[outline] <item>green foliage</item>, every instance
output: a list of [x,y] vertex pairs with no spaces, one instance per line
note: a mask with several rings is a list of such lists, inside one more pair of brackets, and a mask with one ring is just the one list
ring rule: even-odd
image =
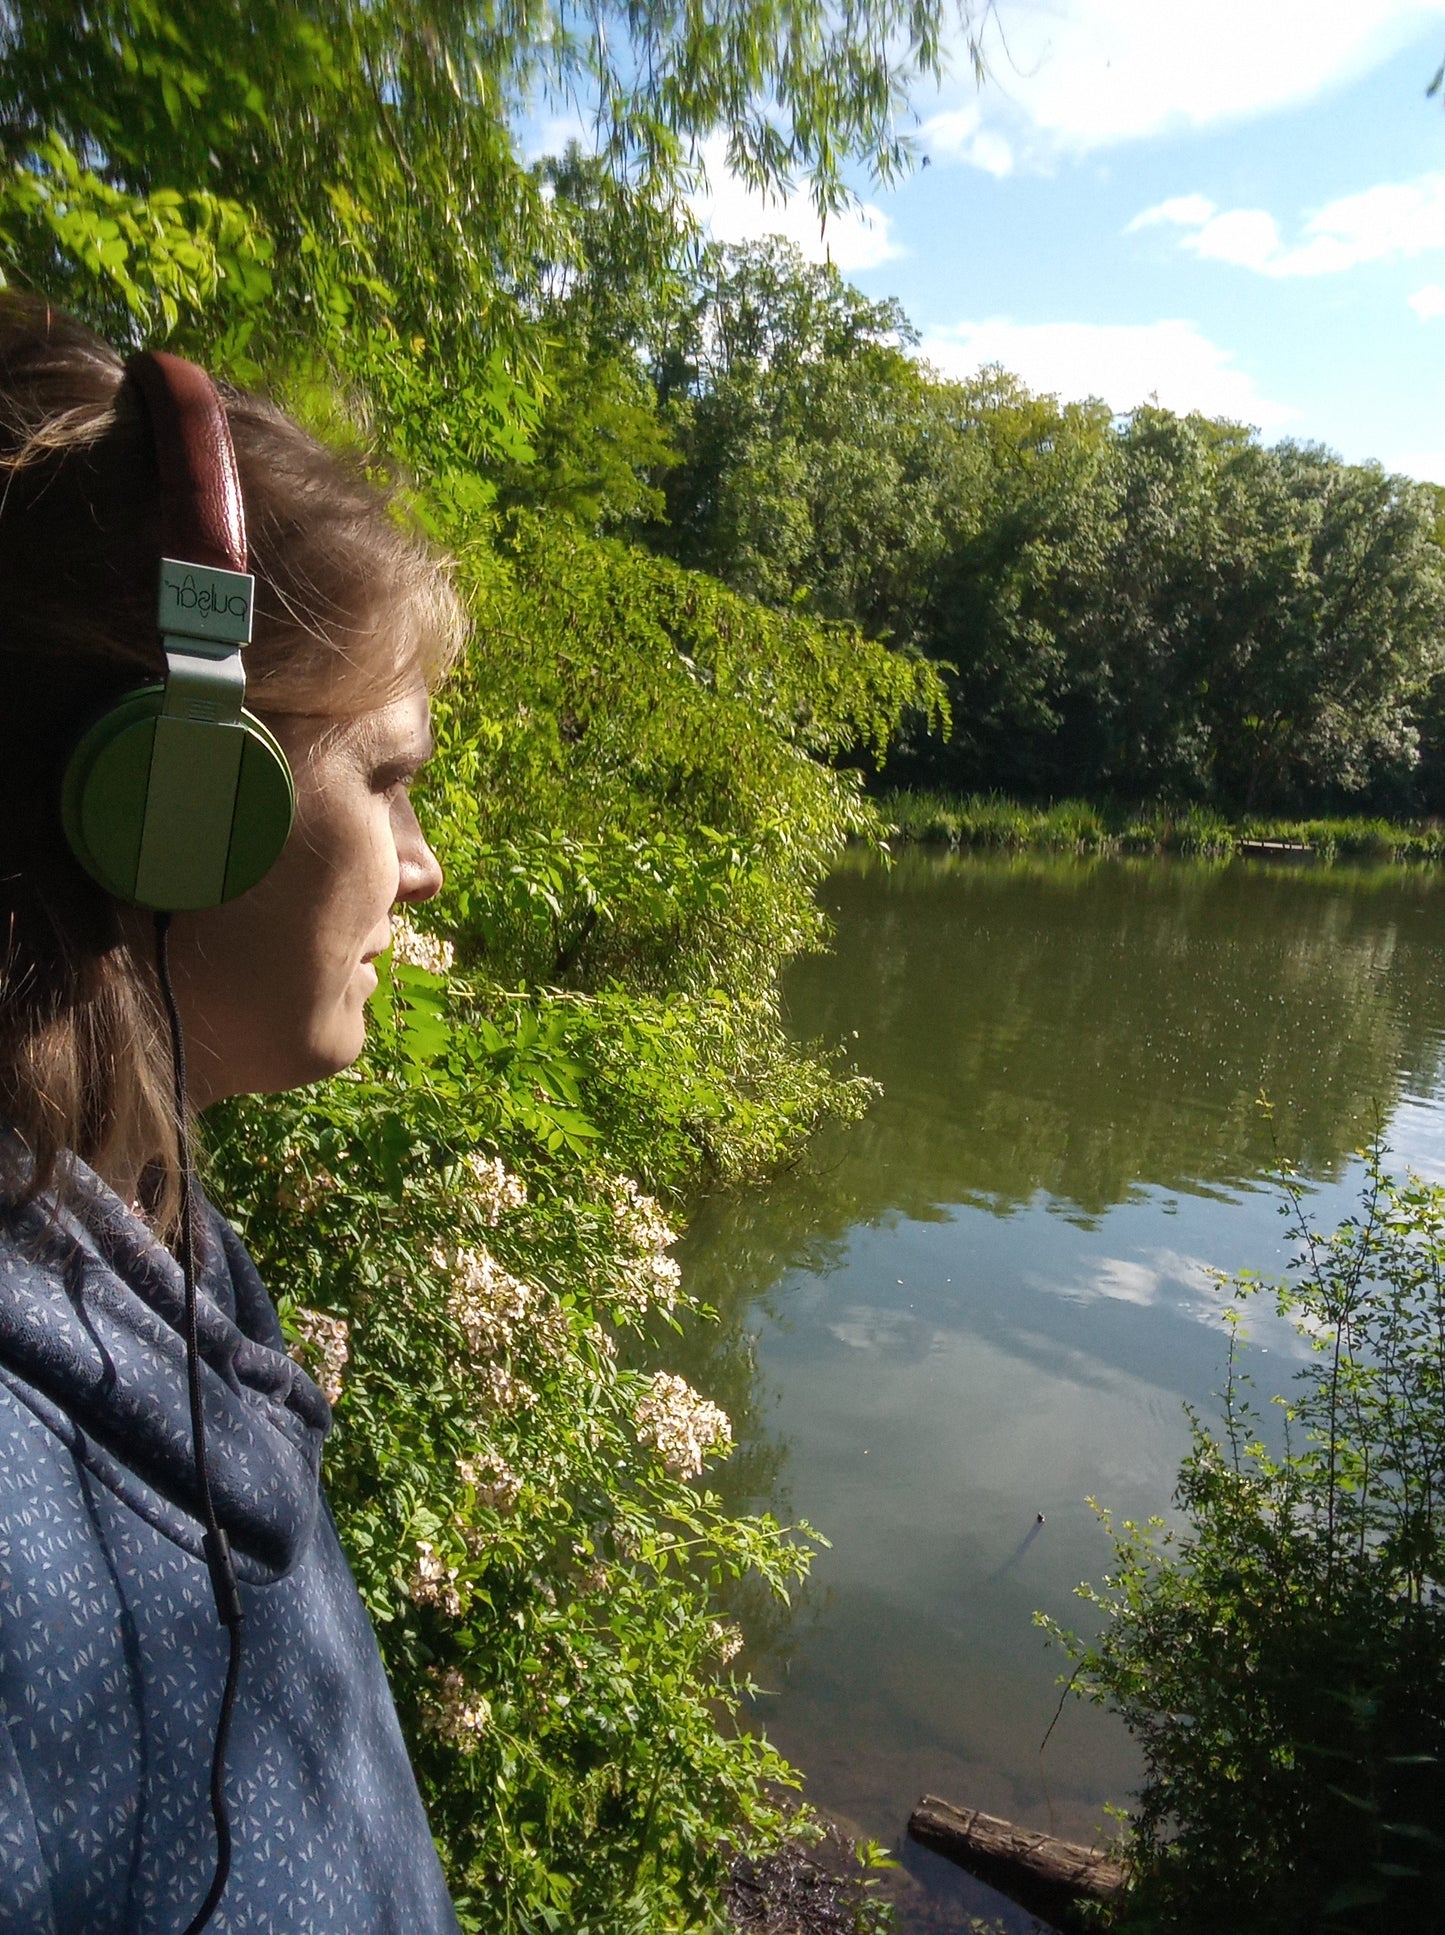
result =
[[650,540],[774,605],[840,615],[937,664],[946,676],[955,730],[947,744],[913,728],[904,765],[911,782],[963,791],[995,787],[1026,795],[1155,795],[1247,812],[1377,798],[1398,810],[1440,803],[1445,737],[1445,578],[1438,490],[1298,444],[1264,448],[1245,427],[1145,405],[1118,422],[1101,402],[1061,403],[992,368],[963,383],[939,380],[905,353],[913,334],[896,304],[874,304],[777,241],[707,256],[691,308],[654,353],[654,382],[675,426],[681,460],[662,480],[670,519]]
[[[807,173],[821,205],[836,204],[850,152],[888,173],[905,159],[893,126],[903,84],[939,61],[938,10],[882,0],[840,16],[813,0],[763,7],[478,9],[470,0],[367,8],[342,0],[105,0],[84,9],[43,3],[0,13],[0,274],[64,302],[124,346],[168,340],[413,478],[407,508],[453,555],[477,624],[469,662],[436,707],[440,751],[418,799],[449,873],[448,890],[381,978],[365,1062],[318,1090],[220,1105],[204,1123],[212,1188],[258,1255],[296,1350],[338,1394],[326,1484],[372,1617],[465,1928],[620,1935],[718,1928],[727,1863],[740,1847],[765,1855],[790,1820],[775,1795],[795,1777],[741,1714],[746,1685],[727,1605],[781,1605],[812,1551],[808,1531],[725,1510],[702,1474],[729,1442],[723,1414],[679,1379],[625,1369],[617,1336],[684,1306],[661,1196],[780,1163],[823,1116],[857,1114],[864,1092],[786,1041],[776,1004],[778,966],[823,936],[811,890],[848,837],[877,837],[858,779],[827,762],[879,758],[905,709],[937,714],[938,680],[839,624],[769,611],[680,566],[596,538],[591,528],[653,516],[670,446],[635,348],[682,287],[691,143],[718,132],[752,180]],[[529,163],[513,130],[542,106],[595,113],[599,155]]]
[[488,553],[476,592],[479,642],[468,681],[438,709],[446,750],[429,785],[447,832],[451,901],[465,950],[476,949],[496,977],[591,988],[613,981],[650,992],[727,990],[736,1000],[767,999],[777,961],[818,941],[823,929],[811,892],[842,843],[877,826],[854,774],[831,771],[819,757],[880,754],[905,708],[936,708],[939,688],[928,667],[907,663],[842,626],[770,612],[664,560],[534,517],[518,518],[500,555]]
[[29,256],[57,267],[72,264],[85,279],[93,308],[109,309],[116,334],[134,325],[147,334],[170,334],[183,316],[206,308],[235,317],[233,351],[243,342],[272,289],[272,241],[237,201],[200,189],[185,193],[168,187],[141,194],[111,185],[92,168],[83,167],[64,141],[52,133],[39,142],[30,166],[15,162],[0,194],[0,259]]
[[[1312,1227],[1296,1180],[1284,1177],[1299,1253],[1276,1298],[1311,1346],[1311,1359],[1283,1399],[1284,1448],[1269,1449],[1242,1370],[1234,1328],[1221,1438],[1197,1421],[1176,1498],[1183,1521],[1114,1526],[1115,1565],[1102,1588],[1079,1588],[1106,1623],[1090,1644],[1043,1622],[1075,1657],[1074,1690],[1119,1712],[1143,1746],[1147,1772],[1128,1846],[1136,1877],[1120,1925],[1143,1930],[1215,1930],[1226,1902],[1231,1930],[1384,1931],[1436,1925],[1445,1888],[1445,1612],[1438,1583],[1445,1575],[1445,1187],[1388,1177],[1374,1151],[1360,1213],[1327,1238]],[[1243,1300],[1266,1286],[1247,1278],[1232,1286]]]
[[1017,790],[1158,793],[1247,811],[1356,796],[1373,786],[1405,799],[1419,753],[1419,718],[1445,644],[1445,560],[1436,541],[1433,492],[1367,466],[1345,466],[1319,450],[1283,444],[1269,451],[1235,427],[1147,407],[1119,427],[1062,412],[1037,426],[1043,454],[1023,472],[1011,455],[975,541],[954,553],[938,583],[930,653],[955,663],[954,712],[968,728],[941,762],[959,784],[978,774]]
[[[907,164],[909,145],[896,131],[908,86],[941,70],[943,10],[936,0],[879,0],[839,15],[817,0],[788,0],[783,6],[554,4],[496,10],[465,0],[401,0],[381,9],[332,0],[101,0],[84,8],[43,0],[0,16],[0,163],[13,182],[29,175],[46,204],[71,196],[64,154],[79,155],[96,182],[144,212],[159,191],[182,196],[191,246],[204,252],[210,216],[195,197],[224,193],[266,240],[276,299],[252,314],[247,353],[266,369],[317,359],[365,398],[390,448],[431,463],[506,460],[517,413],[472,408],[478,375],[494,354],[523,395],[536,399],[545,335],[539,301],[556,272],[579,268],[587,237],[576,196],[552,194],[548,169],[527,162],[516,132],[540,112],[591,121],[603,171],[654,259],[673,257],[687,228],[680,194],[696,180],[696,143],[721,136],[731,166],[759,187],[806,177],[820,207],[841,206],[846,161],[861,156],[885,179]],[[4,273],[94,314],[93,239],[32,218],[0,202]],[[208,291],[196,283],[154,322],[214,356],[219,345]]]
[[806,265],[794,249],[776,239],[744,248],[711,250],[703,257],[690,305],[654,350],[654,381],[677,438],[681,461],[663,481],[669,521],[649,533],[650,542],[773,605],[850,619],[901,649],[925,648],[924,608],[942,561],[974,525],[982,460],[954,406],[955,392],[937,383],[906,353],[916,336],[897,302],[869,302],[830,265]]
[[[422,970],[399,968],[382,992],[372,1052],[362,1070],[307,1095],[226,1104],[211,1117],[212,1186],[255,1250],[299,1347],[323,1373],[338,1334],[350,1347],[327,1462],[328,1488],[360,1587],[377,1627],[429,1810],[468,1928],[624,1930],[711,1928],[730,1844],[775,1840],[785,1818],[762,1788],[792,1776],[763,1740],[735,1724],[746,1682],[728,1664],[737,1640],[715,1612],[718,1586],[740,1576],[781,1595],[807,1564],[806,1530],[725,1515],[714,1496],[687,1484],[641,1429],[649,1380],[617,1367],[613,1335],[671,1297],[660,1218],[599,1155],[605,1145],[588,1112],[598,1078],[545,1015],[522,1013],[500,1030],[474,995]],[[530,1201],[499,1180],[478,1154],[502,1146],[527,1175]]]
[[[821,935],[810,889],[845,839],[874,824],[855,779],[819,764],[815,752],[884,742],[904,703],[928,703],[927,678],[845,630],[769,613],[675,566],[528,516],[501,553],[475,547],[462,557],[479,622],[467,663],[437,706],[439,752],[418,798],[450,880],[381,982],[362,1070],[308,1094],[224,1105],[208,1121],[214,1184],[288,1306],[301,1350],[322,1353],[339,1320],[351,1349],[326,1478],[344,1541],[373,1615],[449,1871],[475,1929],[680,1930],[716,1926],[729,1851],[774,1845],[788,1818],[769,1794],[793,1776],[758,1734],[742,1729],[725,1600],[782,1598],[808,1559],[807,1532],[733,1514],[686,1482],[675,1449],[697,1395],[618,1367],[615,1334],[679,1303],[662,1212],[645,1192],[755,1173],[780,1161],[823,1116],[857,1114],[864,1090],[797,1054],[781,1031],[774,984],[780,960]],[[526,1183],[528,1203],[495,1213],[484,1157]],[[662,1402],[683,1420],[649,1440],[648,1405]]]

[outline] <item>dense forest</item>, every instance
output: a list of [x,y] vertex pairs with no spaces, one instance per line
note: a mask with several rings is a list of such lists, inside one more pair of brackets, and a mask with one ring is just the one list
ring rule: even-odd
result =
[[645,315],[632,342],[607,346],[613,383],[632,385],[634,422],[598,412],[598,369],[560,368],[541,443],[548,460],[519,490],[565,496],[596,517],[772,606],[835,618],[945,669],[952,733],[915,721],[895,750],[894,778],[953,790],[1201,801],[1244,812],[1359,802],[1398,812],[1444,807],[1445,490],[1340,460],[1313,444],[1262,445],[1246,425],[1172,413],[1146,401],[1122,419],[1100,403],[1038,396],[997,367],[963,383],[940,380],[909,353],[914,333],[895,302],[870,302],[837,274],[779,243],[703,250],[668,306]]

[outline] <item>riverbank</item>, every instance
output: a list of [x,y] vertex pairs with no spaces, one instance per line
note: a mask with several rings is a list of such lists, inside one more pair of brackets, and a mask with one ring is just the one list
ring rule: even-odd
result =
[[725,1900],[729,1929],[736,1935],[884,1935],[901,1927],[911,1935],[1006,1935],[1006,1923],[931,1893],[902,1859],[907,1845],[900,1835],[891,1855],[857,1837],[855,1829],[820,1812],[825,1831],[818,1840],[787,1839],[773,1854],[758,1860],[741,1854],[732,1864]]
[[896,791],[883,794],[877,803],[897,842],[964,848],[1092,853],[1178,854],[1224,859],[1240,854],[1299,855],[1327,862],[1339,859],[1439,863],[1445,860],[1445,825],[1438,821],[1393,822],[1373,817],[1272,818],[1258,815],[1231,817],[1206,806],[1177,807],[1068,800],[1036,806],[993,794],[956,796],[930,791]]

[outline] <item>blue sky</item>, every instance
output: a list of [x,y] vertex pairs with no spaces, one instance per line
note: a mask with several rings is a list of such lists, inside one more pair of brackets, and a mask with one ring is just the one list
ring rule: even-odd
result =
[[1445,51],[1445,0],[999,0],[988,40],[991,76],[978,91],[961,59],[958,78],[917,101],[917,136],[930,164],[886,193],[859,179],[860,208],[831,222],[823,239],[805,198],[762,204],[711,159],[711,187],[698,209],[725,240],[782,230],[816,256],[825,251],[869,295],[898,295],[923,337],[922,353],[949,375],[999,360],[1039,390],[1104,397],[1120,412],[1153,395],[1174,409],[1196,408],[1255,424],[1268,440],[1289,435],[1445,484],[1445,105],[1424,92]]

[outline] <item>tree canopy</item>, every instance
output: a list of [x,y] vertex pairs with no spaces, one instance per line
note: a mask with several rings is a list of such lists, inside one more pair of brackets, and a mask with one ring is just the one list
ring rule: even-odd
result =
[[1397,806],[1445,802],[1438,748],[1439,682],[1445,663],[1444,491],[1299,443],[1265,447],[1246,426],[1146,405],[1117,420],[1100,401],[1060,402],[993,368],[965,382],[943,380],[907,352],[914,335],[897,304],[869,302],[838,275],[776,242],[711,253],[696,279],[692,306],[654,357],[654,383],[677,442],[677,458],[659,478],[668,514],[648,540],[768,603],[840,617],[948,669],[953,739],[913,737],[904,765],[915,779],[957,787],[1212,801],[1245,810],[1372,795]]
[[540,310],[550,272],[581,262],[579,207],[526,152],[538,118],[562,117],[586,132],[613,200],[626,206],[652,266],[675,253],[688,231],[682,195],[696,179],[700,142],[720,138],[729,167],[759,187],[805,182],[824,211],[845,200],[844,165],[859,158],[883,179],[906,165],[905,109],[910,88],[943,68],[951,23],[977,61],[971,0],[877,0],[839,12],[819,0],[737,6],[717,0],[635,7],[594,0],[514,0],[500,9],[470,0],[403,0],[380,9],[350,0],[103,0],[11,2],[0,9],[0,163],[10,176],[0,223],[0,257],[8,274],[82,306],[117,334],[198,329],[210,352],[264,363],[321,353],[365,390],[393,436],[415,428],[421,403],[458,451],[474,459],[507,450],[541,353]]

